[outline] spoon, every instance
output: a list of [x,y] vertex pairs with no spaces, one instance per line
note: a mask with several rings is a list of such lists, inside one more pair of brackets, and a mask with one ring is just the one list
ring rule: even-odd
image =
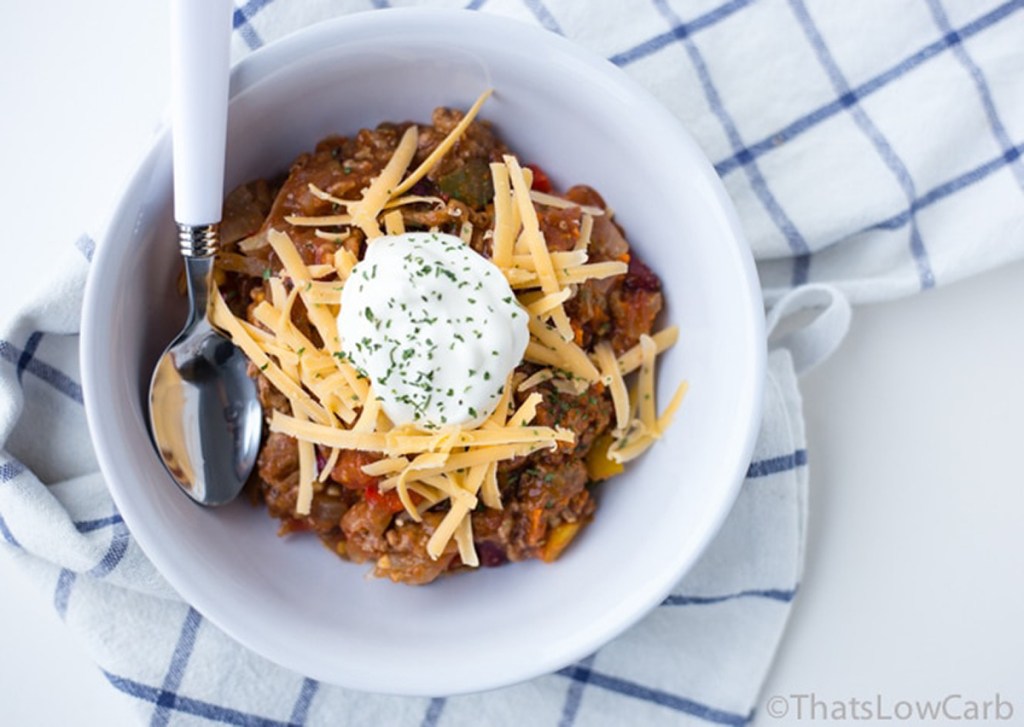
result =
[[224,177],[232,0],[173,0],[171,13],[172,85],[172,127],[174,182],[174,211],[181,254],[184,259],[190,309],[184,329],[164,352],[156,366],[150,384],[150,425],[156,447],[169,473],[183,491],[197,503],[208,506],[225,504],[238,496],[255,463],[261,434],[262,415],[255,382],[247,374],[247,359],[240,349],[211,325],[208,316],[214,259],[218,248]]

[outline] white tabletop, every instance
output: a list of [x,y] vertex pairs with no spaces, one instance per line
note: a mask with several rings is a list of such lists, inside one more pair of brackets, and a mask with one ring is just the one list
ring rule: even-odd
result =
[[[891,715],[898,701],[943,700],[954,714],[971,700],[1009,700],[1018,720],[1024,720],[1024,581],[1019,564],[1024,554],[1022,457],[1024,430],[1024,263],[914,298],[857,310],[849,337],[835,357],[803,379],[811,469],[811,516],[806,570],[787,633],[766,686],[757,725],[796,724],[844,703],[852,721],[851,698],[881,704]],[[95,0],[89,3],[16,3],[0,9],[6,32],[0,51],[0,87],[3,100],[0,193],[6,215],[0,250],[9,273],[0,289],[0,307],[8,310],[45,271],[46,261],[90,225],[95,230],[161,119],[167,99],[166,3]],[[127,702],[111,688],[55,614],[48,594],[36,590],[10,558],[0,555],[0,725],[57,725],[89,723],[116,725],[132,723]],[[786,719],[771,718],[784,704],[774,696],[785,698]]]

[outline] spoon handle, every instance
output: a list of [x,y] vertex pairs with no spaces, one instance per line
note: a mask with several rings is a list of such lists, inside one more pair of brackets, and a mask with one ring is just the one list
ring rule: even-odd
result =
[[[171,0],[171,62],[172,124],[175,219],[181,228],[214,226],[221,221],[224,179],[229,70],[229,50],[232,9],[232,0]],[[208,234],[196,234],[192,254],[199,256],[213,255],[216,247],[216,228],[211,241]],[[185,232],[181,231],[182,252],[187,255]]]

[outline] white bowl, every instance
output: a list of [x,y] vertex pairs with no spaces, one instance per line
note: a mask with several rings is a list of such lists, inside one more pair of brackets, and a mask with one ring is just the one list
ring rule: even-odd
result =
[[482,111],[524,162],[539,162],[562,189],[577,182],[595,186],[614,209],[632,244],[664,281],[668,320],[681,326],[680,343],[660,363],[660,406],[684,377],[692,388],[669,433],[623,475],[599,487],[596,519],[555,564],[529,562],[445,578],[425,588],[367,579],[366,567],[342,562],[311,537],[277,538],[275,521],[246,502],[204,511],[184,497],[165,473],[149,441],[144,403],[152,365],[183,322],[184,303],[176,291],[177,254],[172,219],[169,135],[160,136],[127,188],[93,260],[83,315],[82,364],[86,405],[95,446],[113,496],[130,530],[153,563],[186,600],[239,642],[270,659],[316,679],[362,690],[417,695],[446,695],[497,687],[552,671],[593,652],[654,608],[695,561],[725,518],[745,472],[759,422],[764,360],[761,299],[752,260],[729,200],[707,160],[674,117],[612,65],[547,32],[480,13],[401,10],[357,15],[312,27],[252,54],[233,70],[226,187],[286,170],[291,160],[329,133],[349,133],[385,120],[427,120],[436,105],[467,107],[485,87],[497,89]]

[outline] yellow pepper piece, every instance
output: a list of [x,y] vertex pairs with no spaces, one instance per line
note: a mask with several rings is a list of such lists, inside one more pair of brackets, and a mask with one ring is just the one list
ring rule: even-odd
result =
[[574,522],[570,523],[563,523],[552,530],[546,543],[541,553],[542,560],[549,563],[557,559],[561,553],[577,534],[580,528],[581,522]]
[[609,449],[613,443],[613,439],[611,433],[604,433],[594,444],[587,457],[586,464],[589,477],[591,481],[601,481],[622,473],[625,465],[610,460],[607,455]]

